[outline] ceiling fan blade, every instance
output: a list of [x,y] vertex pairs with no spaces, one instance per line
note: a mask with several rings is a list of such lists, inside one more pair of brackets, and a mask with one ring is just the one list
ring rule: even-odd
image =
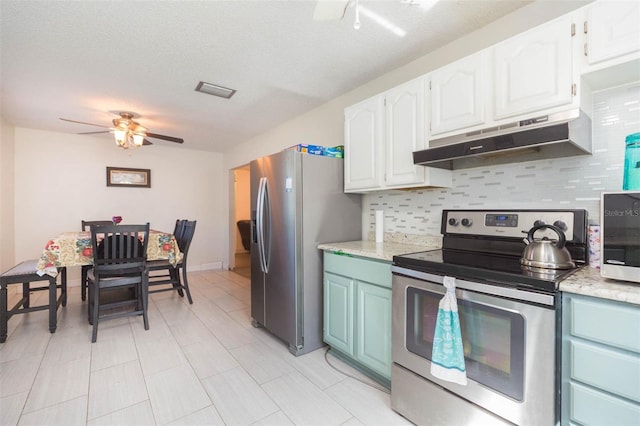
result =
[[179,138],[163,135],[147,132],[146,135],[148,137],[164,140],[181,144],[185,141],[181,138]]
[[63,118],[59,118],[60,120],[74,123],[83,124],[100,127],[106,128],[110,128],[108,126],[104,126],[102,125],[85,122],[67,119]]
[[143,145],[152,145],[153,143],[146,139],[143,140]]
[[96,131],[92,132],[82,132],[76,134],[84,135],[97,134],[110,133],[110,131]]
[[339,20],[343,18],[348,4],[350,0],[317,0],[316,5],[314,12],[313,19],[317,21],[330,20]]

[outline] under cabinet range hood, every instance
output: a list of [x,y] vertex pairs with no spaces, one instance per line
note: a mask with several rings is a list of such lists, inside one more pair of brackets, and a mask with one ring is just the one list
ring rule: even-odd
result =
[[491,128],[431,141],[428,149],[413,152],[414,164],[447,169],[460,169],[518,162],[591,154],[591,119],[581,110],[575,109],[567,112],[547,115]]

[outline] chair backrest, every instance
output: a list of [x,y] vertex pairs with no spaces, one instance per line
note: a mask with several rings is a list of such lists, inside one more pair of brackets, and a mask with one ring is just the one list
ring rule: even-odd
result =
[[113,225],[113,222],[110,220],[89,221],[88,221],[83,220],[81,221],[82,231],[87,231],[88,229],[91,225],[102,226],[109,225]]
[[181,252],[183,253],[183,263],[187,256],[191,242],[195,233],[196,221],[193,221],[186,221],[184,225],[184,229],[180,238],[177,238],[177,242]]
[[184,231],[184,227],[188,220],[184,219],[177,219],[176,222],[174,229],[173,234],[177,241],[180,239]]
[[91,239],[94,258],[94,271],[96,275],[103,275],[107,276],[140,273],[146,268],[147,247],[149,236],[149,222],[145,225],[119,225],[91,226]]

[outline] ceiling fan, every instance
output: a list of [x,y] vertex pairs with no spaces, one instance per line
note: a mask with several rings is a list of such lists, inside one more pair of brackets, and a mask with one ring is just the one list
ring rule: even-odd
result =
[[349,0],[317,0],[317,2],[314,11],[313,19],[318,21],[327,20],[340,20],[344,17],[346,9],[349,3]]
[[82,132],[77,134],[88,134],[113,133],[115,138],[116,144],[123,149],[134,148],[144,145],[153,145],[147,138],[153,138],[182,144],[184,140],[180,138],[152,133],[133,119],[140,116],[133,112],[116,112],[120,117],[112,119],[113,127],[63,118],[59,120],[75,123],[90,125],[109,129],[109,130],[90,132]]
[[[355,11],[355,20],[353,26],[356,30],[360,28],[360,14],[361,12],[374,22],[397,35],[402,37],[406,35],[406,31],[398,27],[384,17],[375,12],[367,7],[360,5],[358,0],[316,0],[313,18],[316,21],[323,21],[342,20],[346,13],[347,7],[354,7]],[[418,6],[427,9],[433,6],[439,0],[399,0],[400,4],[411,6]]]

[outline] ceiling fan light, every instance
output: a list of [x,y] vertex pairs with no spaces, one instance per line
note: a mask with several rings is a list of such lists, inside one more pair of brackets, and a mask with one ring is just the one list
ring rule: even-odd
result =
[[134,133],[132,137],[135,147],[139,147],[143,145],[145,135],[141,133]]
[[116,144],[121,147],[126,147],[127,143],[127,131],[118,128],[114,130],[114,135]]

